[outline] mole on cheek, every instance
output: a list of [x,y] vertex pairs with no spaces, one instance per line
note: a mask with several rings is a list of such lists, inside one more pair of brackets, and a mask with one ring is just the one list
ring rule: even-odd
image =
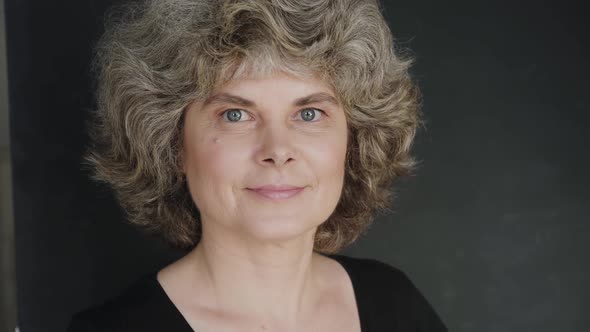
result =
[[220,139],[215,137],[214,139],[213,137],[213,143],[219,143],[220,141]]

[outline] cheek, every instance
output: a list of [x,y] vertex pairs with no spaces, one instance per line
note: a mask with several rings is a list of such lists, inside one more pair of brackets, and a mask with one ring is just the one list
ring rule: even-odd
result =
[[345,167],[346,149],[347,147],[346,136],[339,135],[324,136],[322,140],[314,142],[316,144],[310,144],[309,152],[312,152],[308,155],[312,156],[313,168],[318,177],[318,181],[326,184],[330,184],[329,190],[340,190],[343,182]]
[[199,140],[199,143],[195,144],[194,150],[188,151],[192,156],[193,171],[201,176],[206,177],[213,176],[218,177],[222,177],[223,174],[227,173],[225,168],[232,166],[231,162],[238,157],[233,150],[233,145],[229,144],[216,137],[207,137]]
[[196,204],[201,208],[220,202],[227,202],[232,200],[231,194],[234,187],[239,186],[241,177],[241,168],[236,166],[244,163],[244,159],[247,153],[245,147],[214,136],[206,137],[193,138],[193,141],[185,141],[185,147],[184,152],[186,157],[185,170],[190,189]]

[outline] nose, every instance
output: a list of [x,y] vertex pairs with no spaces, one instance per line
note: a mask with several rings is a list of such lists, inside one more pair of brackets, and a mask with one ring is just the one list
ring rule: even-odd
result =
[[294,145],[294,138],[290,137],[291,135],[290,131],[287,127],[274,126],[270,126],[261,131],[260,142],[260,146],[257,152],[256,159],[260,165],[267,166],[281,167],[296,160],[296,151]]

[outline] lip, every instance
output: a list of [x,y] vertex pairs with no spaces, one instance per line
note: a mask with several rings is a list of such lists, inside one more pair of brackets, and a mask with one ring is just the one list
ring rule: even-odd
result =
[[265,185],[246,189],[258,195],[268,199],[277,200],[281,200],[288,199],[295,196],[305,188],[303,187],[288,185]]

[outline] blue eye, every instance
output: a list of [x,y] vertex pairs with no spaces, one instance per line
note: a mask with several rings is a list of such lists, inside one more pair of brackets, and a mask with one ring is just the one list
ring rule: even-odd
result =
[[300,111],[300,113],[301,119],[306,122],[311,122],[321,117],[321,111],[317,109],[313,108],[306,108]]
[[238,122],[243,119],[241,118],[245,118],[247,119],[248,117],[245,112],[245,111],[238,109],[229,109],[225,111],[222,114],[223,119],[229,122]]

